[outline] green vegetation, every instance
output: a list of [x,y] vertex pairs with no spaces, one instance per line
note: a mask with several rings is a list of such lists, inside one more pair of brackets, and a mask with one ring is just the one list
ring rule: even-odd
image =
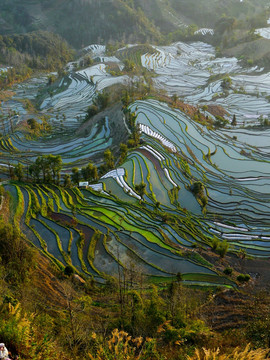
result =
[[41,182],[41,173],[42,175],[42,182],[45,183],[50,183],[54,182],[55,184],[59,184],[60,180],[60,172],[62,168],[62,160],[60,155],[42,155],[44,156],[39,156],[36,160],[29,168],[29,173],[34,181],[37,182]]
[[21,81],[29,77],[33,70],[47,70],[51,71],[56,70],[60,70],[73,56],[73,52],[66,42],[58,36],[49,32],[40,31],[19,35],[8,35],[0,36],[0,62],[9,65],[10,67],[6,73],[1,73],[0,78],[0,89],[15,82]]
[[208,202],[208,199],[206,189],[203,183],[199,181],[197,181],[193,183],[191,187],[191,191],[192,191],[203,208],[205,208]]
[[[1,251],[0,268],[1,272],[0,321],[0,337],[12,354],[18,354],[22,360],[45,360],[56,356],[62,359],[110,360],[116,358],[120,360],[142,360],[209,359],[209,355],[221,360],[228,359],[267,359],[267,351],[259,348],[265,348],[268,331],[268,320],[261,321],[269,304],[269,297],[264,292],[253,296],[247,304],[252,307],[251,315],[244,314],[244,327],[229,331],[223,330],[217,332],[210,328],[215,299],[217,304],[226,295],[218,289],[200,290],[184,286],[184,276],[178,272],[173,280],[159,288],[151,284],[135,263],[131,264],[128,268],[108,278],[104,285],[97,285],[92,280],[74,274],[74,268],[68,264],[60,270],[49,264],[47,260],[29,245],[17,227],[7,224],[0,220]],[[226,297],[228,304],[222,306],[229,310],[232,302],[239,292],[227,292]],[[98,236],[95,242],[97,247]]]
[[[233,46],[259,40],[250,26],[266,23],[261,11],[252,14],[252,2],[247,0],[241,5],[225,0],[218,8],[216,0],[195,1],[179,0],[125,0],[99,1],[3,0],[0,5],[0,30],[9,35],[0,36],[0,61],[14,67],[1,75],[0,87],[28,78],[35,70],[57,70],[59,75],[49,75],[47,85],[51,100],[70,84],[62,69],[63,65],[72,58],[73,52],[60,37],[41,31],[27,32],[36,28],[51,29],[65,36],[69,43],[79,47],[91,42],[110,43],[106,55],[119,55],[124,65],[123,71],[115,70],[115,63],[110,69],[112,75],[127,74],[138,79],[127,86],[119,86],[97,93],[87,111],[86,120],[91,119],[82,129],[86,136],[77,139],[73,149],[63,159],[58,155],[42,155],[47,141],[54,154],[67,148],[45,134],[42,151],[35,140],[51,127],[46,118],[40,122],[30,99],[25,104],[32,117],[25,117],[21,128],[27,127],[28,149],[21,155],[22,129],[15,133],[10,120],[11,137],[4,133],[0,140],[3,151],[3,172],[9,172],[11,180],[0,188],[0,339],[23,360],[75,359],[100,360],[124,360],[267,359],[269,342],[269,290],[257,295],[255,285],[257,274],[252,273],[246,251],[237,247],[264,251],[268,249],[232,238],[226,241],[218,222],[222,216],[213,212],[220,206],[214,197],[216,184],[225,178],[225,171],[219,173],[214,157],[223,159],[221,150],[234,152],[230,159],[238,160],[238,147],[223,147],[217,137],[207,138],[203,125],[212,125],[206,114],[211,106],[194,107],[183,103],[176,94],[170,97],[160,92],[158,99],[164,100],[172,107],[163,106],[156,101],[136,101],[150,97],[157,99],[158,90],[153,89],[152,72],[142,69],[141,54],[157,52],[147,44],[116,50],[131,41],[164,43],[173,40],[197,40],[201,37],[194,32],[199,28],[193,22],[201,11],[197,24],[213,25],[213,19],[217,20],[212,44],[219,44],[219,56]],[[234,194],[256,200],[255,191],[244,192],[241,182],[233,181],[231,189],[222,181],[222,194],[228,201],[223,211],[233,212]],[[100,176],[121,165],[125,172],[111,172],[112,177],[103,177],[93,190],[78,188],[80,180],[96,182]],[[108,114],[117,98],[120,122],[112,122]],[[225,95],[232,90],[232,79],[226,74],[221,82]],[[80,59],[79,67],[91,66],[94,60],[87,54]],[[149,132],[142,133],[136,119],[142,115]],[[215,127],[224,126],[229,122],[222,116],[216,115]],[[125,125],[125,136],[112,140],[111,133],[115,134]],[[226,231],[233,234],[233,228],[239,225],[224,220]],[[53,114],[53,104],[51,114],[63,124],[66,114]],[[92,150],[100,155],[96,163],[90,162]],[[38,21],[31,14],[39,8],[42,15]],[[257,62],[248,56],[246,62],[250,66]],[[252,157],[245,150],[241,149],[239,155]],[[261,126],[268,126],[268,120],[261,118]],[[103,139],[94,136],[101,128]],[[232,307],[238,311],[225,317]],[[231,4],[234,8],[234,15],[226,7]],[[94,87],[93,78],[84,82]],[[181,28],[182,18],[189,24]],[[120,98],[125,119],[122,121]],[[12,35],[14,29],[24,35]],[[3,132],[7,132],[1,115]],[[73,138],[69,133],[65,140],[69,141]],[[268,260],[259,260],[264,267]],[[234,115],[232,125],[238,125]],[[243,4],[244,14],[238,10]],[[260,11],[264,3],[259,1]],[[171,17],[174,8],[174,22]]]
[[237,276],[237,280],[241,283],[248,282],[250,279],[250,275],[248,274],[241,274]]
[[[220,255],[221,258],[225,258],[224,257],[227,253],[229,249],[229,243],[226,242],[228,241],[223,240],[223,241],[214,236],[211,241],[211,247],[216,253]],[[231,270],[230,268],[226,268],[223,272],[227,275],[231,275],[232,272],[230,272]]]
[[82,168],[81,170],[82,178],[86,181],[90,181],[88,182],[95,181],[98,179],[98,170],[96,166],[95,166],[90,162],[87,166]]

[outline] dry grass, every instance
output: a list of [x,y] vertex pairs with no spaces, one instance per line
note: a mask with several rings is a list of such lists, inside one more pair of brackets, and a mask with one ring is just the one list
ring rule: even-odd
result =
[[111,338],[104,343],[100,341],[97,337],[96,333],[92,333],[92,339],[95,343],[96,350],[95,354],[88,353],[88,358],[92,360],[147,360],[152,358],[152,355],[155,355],[155,359],[157,358],[156,353],[155,345],[155,341],[151,338],[144,339],[141,337],[133,338],[127,333],[114,328]]
[[208,350],[204,348],[201,351],[197,349],[196,348],[194,356],[190,357],[189,355],[186,360],[261,360],[270,359],[268,355],[269,354],[269,350],[261,349],[254,350],[250,349],[250,345],[248,344],[244,350],[237,348],[231,353],[229,354],[220,354],[220,350],[219,348],[215,350]]
[[2,101],[6,101],[13,97],[14,94],[15,96],[15,92],[13,92],[9,90],[1,90],[0,95],[0,102]]

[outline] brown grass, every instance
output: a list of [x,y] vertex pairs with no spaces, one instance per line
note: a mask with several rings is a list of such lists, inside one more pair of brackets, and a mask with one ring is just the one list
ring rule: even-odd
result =
[[220,354],[220,350],[219,348],[215,350],[208,350],[204,348],[201,350],[195,349],[195,353],[192,357],[188,356],[186,360],[262,360],[269,359],[269,350],[260,349],[254,350],[250,349],[250,345],[248,344],[244,350],[242,349],[236,348],[232,353],[228,354]]

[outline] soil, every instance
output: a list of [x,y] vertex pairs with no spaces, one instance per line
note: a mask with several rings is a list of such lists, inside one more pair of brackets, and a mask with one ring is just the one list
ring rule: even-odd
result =
[[[219,255],[210,250],[201,250],[200,253],[206,260],[213,264],[218,271],[222,272],[227,267],[231,267],[233,270],[232,276],[228,277],[236,283],[239,287],[229,290],[223,290],[212,298],[211,302],[207,304],[201,313],[206,322],[215,330],[221,331],[229,329],[244,328],[247,324],[251,320],[266,308],[269,308],[270,296],[269,298],[270,288],[270,258],[263,259],[255,258],[241,258],[234,254],[227,254],[224,259],[220,259]],[[248,283],[238,284],[236,278],[240,273],[249,274],[251,278]],[[257,304],[259,297],[264,300],[260,301],[260,309]]]
[[0,104],[2,100],[3,101],[6,101],[12,98],[13,96],[14,94],[15,96],[15,92],[13,92],[9,90],[1,90],[0,95]]
[[[51,309],[54,307],[58,308],[64,306],[65,304],[63,289],[59,279],[59,274],[54,275],[54,270],[52,267],[51,261],[41,254],[38,254],[38,265],[36,269],[32,287],[37,290],[36,295],[35,293],[37,303],[43,303],[44,307],[46,304]],[[46,296],[43,295],[46,294]]]
[[[218,271],[223,272],[226,267],[231,267],[233,270],[232,280],[236,281],[236,277],[240,274],[249,274],[251,278],[250,282],[255,290],[270,288],[270,258],[251,258],[247,256],[244,258],[240,258],[237,254],[231,253],[227,254],[224,259],[221,259],[219,255],[209,249],[205,250],[199,250],[200,254],[208,261],[213,264]],[[245,287],[245,285],[240,285],[240,287]]]
[[229,116],[229,113],[220,105],[216,105],[210,104],[206,106],[208,106],[208,107],[207,111],[213,115],[214,116],[220,116],[224,118],[225,116]]

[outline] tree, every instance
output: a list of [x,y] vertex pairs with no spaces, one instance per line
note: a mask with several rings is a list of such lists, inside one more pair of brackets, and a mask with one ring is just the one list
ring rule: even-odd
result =
[[128,146],[125,144],[121,143],[120,146],[120,163],[122,163],[126,156],[128,151]]
[[206,104],[202,106],[202,109],[204,113],[204,116],[207,110],[208,110],[208,106]]
[[35,162],[37,166],[38,166],[41,171],[43,175],[43,182],[46,182],[46,177],[48,180],[49,167],[49,163],[46,156],[39,156],[36,160]]
[[128,142],[129,145],[133,145],[128,147],[133,147],[138,146],[140,142],[141,132],[138,124],[134,124],[136,125],[132,126],[132,133]]
[[49,169],[51,170],[53,179],[56,184],[59,184],[60,180],[60,172],[62,168],[62,159],[60,155],[55,155],[57,156],[52,155],[48,155],[47,158]]
[[109,170],[110,170],[114,168],[114,157],[109,149],[107,149],[106,151],[105,149],[104,156],[105,165],[108,171]]
[[155,333],[160,325],[165,322],[165,317],[163,312],[162,309],[165,305],[163,299],[159,296],[158,292],[158,288],[156,286],[152,285],[152,291],[150,295],[150,299],[147,303],[145,307],[145,322],[146,334],[151,336],[151,334]]
[[93,116],[97,114],[99,110],[97,106],[93,104],[94,105],[89,106],[87,109],[86,120],[90,119]]
[[70,188],[72,185],[71,178],[70,174],[65,174],[64,177],[64,187]]
[[96,165],[95,167],[90,161],[89,164],[81,169],[81,174],[84,180],[90,182],[94,180],[97,180],[98,176],[98,173]]
[[74,270],[72,266],[68,265],[67,265],[64,270],[64,274],[68,276],[68,277],[72,275],[74,272]]
[[36,259],[34,250],[26,244],[26,243],[23,239],[19,228],[13,224],[6,224],[2,219],[0,222],[0,243],[1,263],[8,271],[8,281],[14,283],[22,282],[28,279],[29,281],[29,275],[30,269],[33,265]]
[[127,107],[129,105],[130,101],[130,97],[128,91],[126,90],[123,94],[121,100],[124,107]]
[[29,125],[32,130],[35,130],[39,128],[39,123],[33,118],[31,118],[27,120],[27,124]]
[[139,183],[141,184],[136,184],[135,186],[135,190],[141,197],[142,199],[146,193],[146,184],[143,182]]
[[159,209],[161,204],[158,200],[155,204],[156,209]]
[[228,251],[229,247],[229,243],[225,240],[224,241],[220,241],[217,247],[216,252],[221,256],[219,257],[224,258],[226,254]]
[[221,83],[221,87],[225,90],[226,90],[230,89],[232,82],[232,80],[229,75],[225,75],[227,76],[224,76]]
[[236,116],[234,113],[232,123],[231,124],[232,126],[236,126],[237,125]]
[[21,163],[17,163],[19,164],[15,165],[14,171],[19,181],[22,181],[24,173],[23,169],[24,171],[24,169],[23,165]]
[[40,180],[40,175],[41,169],[39,165],[40,164],[34,163],[29,166],[29,173],[31,177],[32,177],[34,181],[39,182]]
[[174,105],[176,105],[178,100],[178,95],[177,94],[173,94],[172,97],[173,106]]
[[93,99],[93,104],[100,110],[101,110],[105,109],[108,105],[110,100],[110,96],[109,93],[103,90],[101,93],[100,91],[94,100]]
[[198,181],[194,183],[192,187],[192,191],[195,195],[199,195],[203,190],[204,188],[204,184],[203,186],[202,182]]
[[72,172],[71,179],[73,183],[73,184],[78,185],[79,183],[80,177],[80,173],[78,168],[77,167],[73,167],[75,168],[72,168]]
[[194,34],[198,29],[197,25],[195,24],[190,24],[187,28],[186,30],[187,36],[193,36]]
[[132,61],[128,59],[126,59],[123,61],[124,65],[124,71],[129,72],[131,72],[135,70],[135,63]]

